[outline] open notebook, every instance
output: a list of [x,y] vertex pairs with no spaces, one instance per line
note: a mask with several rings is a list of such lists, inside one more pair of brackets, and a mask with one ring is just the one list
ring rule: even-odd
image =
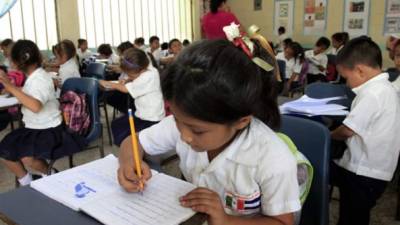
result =
[[108,225],[126,225],[130,224],[141,225],[159,224],[168,225],[175,225],[188,219],[196,213],[190,209],[181,207],[178,198],[196,187],[192,184],[170,176],[152,170],[153,176],[147,183],[143,194],[137,193],[127,193],[118,185],[117,176],[118,161],[114,155],[109,156],[35,181],[31,183],[31,187],[53,199],[77,211],[79,210],[84,212],[101,222]]

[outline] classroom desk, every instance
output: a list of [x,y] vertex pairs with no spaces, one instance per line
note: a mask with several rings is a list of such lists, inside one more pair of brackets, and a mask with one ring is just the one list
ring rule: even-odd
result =
[[[73,210],[29,187],[22,187],[9,192],[0,194],[0,220],[2,220],[9,225],[55,225],[53,224],[62,225],[101,225],[101,223],[87,215]],[[202,224],[206,217],[200,214],[198,214],[180,225],[193,225]]]

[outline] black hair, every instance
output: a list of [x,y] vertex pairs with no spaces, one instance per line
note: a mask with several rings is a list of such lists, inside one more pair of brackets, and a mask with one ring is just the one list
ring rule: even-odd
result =
[[140,38],[136,38],[134,41],[134,44],[139,45],[144,45],[145,40],[144,39],[143,37],[138,37]]
[[160,40],[158,36],[151,36],[149,39],[149,44],[151,44],[155,41],[159,41]]
[[338,42],[342,45],[345,45],[349,40],[349,34],[346,32],[338,32],[332,35],[332,39],[336,40]]
[[168,48],[171,48],[173,43],[176,42],[177,42],[181,43],[179,39],[173,38],[175,39],[170,40],[168,44]]
[[25,73],[27,73],[28,67],[33,66],[40,67],[42,63],[42,56],[39,49],[35,43],[29,40],[18,40],[14,45],[11,51],[11,59],[13,62],[17,67],[17,69]]
[[161,50],[167,50],[169,48],[169,44],[166,42],[165,42],[161,44]]
[[14,43],[12,39],[3,39],[5,40],[1,41],[0,46],[5,47],[7,47],[13,44]]
[[292,49],[295,59],[295,63],[298,59],[300,63],[303,63],[305,60],[305,53],[303,47],[297,42],[292,42],[286,47]]
[[85,43],[87,43],[87,40],[85,39],[78,39],[77,42],[77,47],[80,48],[82,44],[83,45]]
[[285,27],[281,26],[278,28],[278,33],[281,34],[285,33],[286,31]]
[[210,10],[212,14],[213,12],[213,14],[217,13],[220,6],[228,0],[210,0]]
[[187,46],[190,45],[190,41],[186,39],[182,42],[183,46]]
[[[165,99],[172,102],[182,111],[195,118],[205,121],[222,124],[229,124],[236,121],[242,117],[252,115],[258,118],[273,129],[278,128],[280,123],[280,116],[277,104],[277,94],[273,71],[267,72],[253,62],[243,51],[236,47],[230,42],[226,40],[204,40],[191,45],[182,52],[178,57],[164,72],[162,82],[162,91]],[[253,41],[254,45],[253,55],[261,58],[268,62],[273,62],[272,57],[261,46],[257,41]]]
[[123,55],[120,60],[120,66],[123,71],[127,72],[132,71],[136,73],[137,73],[147,68],[150,62],[145,52],[140,49],[136,48],[128,48],[123,54]]
[[128,49],[131,48],[135,47],[134,46],[131,42],[127,41],[123,42],[117,47],[117,49],[121,55],[122,54]]
[[362,37],[355,38],[349,41],[338,54],[336,61],[337,65],[340,65],[352,69],[357,64],[361,64],[366,65],[373,68],[382,68],[382,54],[380,49],[378,45],[367,36],[360,36]]
[[65,39],[54,46],[54,50],[58,55],[62,55],[64,54],[66,55],[68,59],[70,59],[76,56],[76,49],[73,42],[69,40]]
[[282,42],[284,46],[288,46],[289,44],[293,42],[294,41],[290,38],[287,38],[282,41]]
[[108,44],[102,44],[98,47],[97,52],[100,54],[104,55],[108,57],[112,55],[113,51],[112,53],[112,49],[110,45]]
[[315,45],[319,47],[325,47],[323,48],[327,49],[329,48],[331,43],[329,39],[325,37],[320,37],[317,41]]

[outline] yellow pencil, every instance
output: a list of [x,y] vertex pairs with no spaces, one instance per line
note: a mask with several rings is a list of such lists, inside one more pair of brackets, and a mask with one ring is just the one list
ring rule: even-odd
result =
[[[143,177],[142,176],[141,166],[140,161],[138,145],[135,129],[133,115],[132,116],[132,111],[130,108],[128,111],[130,128],[131,132],[131,139],[133,148],[132,148],[134,160],[136,167],[136,171],[139,178]],[[143,189],[143,184],[144,183],[140,182],[140,186],[141,192]]]

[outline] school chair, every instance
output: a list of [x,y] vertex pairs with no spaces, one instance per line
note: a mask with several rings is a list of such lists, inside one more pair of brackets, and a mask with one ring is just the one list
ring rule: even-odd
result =
[[329,225],[329,172],[330,150],[330,132],[326,127],[319,123],[306,119],[283,115],[282,118],[281,132],[290,137],[300,152],[304,154],[311,163],[314,169],[314,175],[310,191],[302,209],[301,220],[300,225]]
[[[89,77],[102,80],[105,80],[106,74],[106,65],[102,63],[99,63],[93,62],[89,64],[88,65],[86,69],[86,77]],[[111,129],[108,114],[107,108],[106,97],[106,93],[100,92],[99,95],[100,100],[99,103],[99,107],[103,108],[104,110],[108,135],[109,139],[109,144],[112,145],[112,142]]]
[[332,103],[338,104],[348,107],[346,108],[350,108],[355,95],[350,88],[343,84],[336,84],[317,82],[318,83],[313,83],[305,87],[305,95],[306,95],[312,98],[318,98],[316,99],[325,98],[340,96],[345,96],[345,99],[337,100],[332,101]]
[[[62,93],[69,91],[73,91],[77,93],[85,93],[87,97],[87,103],[89,107],[90,117],[91,121],[90,128],[88,133],[85,137],[85,140],[88,145],[85,149],[86,150],[95,148],[99,148],[100,157],[104,157],[103,132],[103,128],[100,119],[99,109],[98,105],[98,101],[99,85],[97,80],[92,78],[68,78],[64,83],[62,87]],[[49,169],[48,174],[51,174],[51,169],[57,159],[52,159],[49,164]],[[69,164],[70,168],[73,167],[73,155],[69,155]],[[94,145],[92,144],[96,141],[98,142]]]
[[400,75],[400,71],[399,71],[395,68],[389,68],[384,72],[387,72],[389,76],[389,81],[392,82],[396,80],[399,76]]

